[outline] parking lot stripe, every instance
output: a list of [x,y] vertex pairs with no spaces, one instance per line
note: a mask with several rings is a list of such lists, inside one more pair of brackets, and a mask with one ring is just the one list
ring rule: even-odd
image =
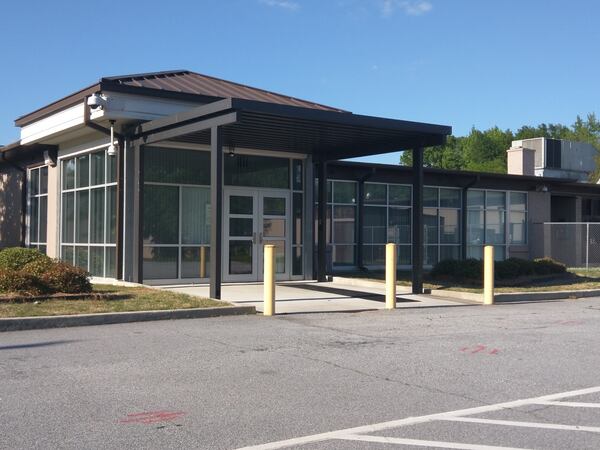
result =
[[534,403],[541,405],[560,406],[580,408],[600,408],[600,403],[575,402],[550,401],[539,401]]
[[[237,450],[272,450],[335,439],[345,436],[372,433],[399,427],[418,424],[470,415],[474,415],[511,408],[515,408],[538,403],[541,401],[553,401],[571,397],[580,396],[600,392],[600,386],[547,395],[543,396],[469,408],[459,410],[401,419],[333,431],[278,441],[265,444],[244,447]],[[587,427],[575,427],[581,430]]]
[[378,443],[419,446],[425,447],[436,448],[462,449],[465,450],[529,450],[527,449],[511,447],[492,446],[477,444],[471,444],[451,442],[435,441],[413,439],[364,435],[347,435],[337,439],[359,441]]
[[596,433],[600,433],[600,427],[581,426],[573,425],[556,424],[535,422],[528,422],[490,419],[465,417],[448,417],[439,419],[445,421],[460,422],[497,425],[532,428],[552,429],[556,430],[579,431],[591,432]]

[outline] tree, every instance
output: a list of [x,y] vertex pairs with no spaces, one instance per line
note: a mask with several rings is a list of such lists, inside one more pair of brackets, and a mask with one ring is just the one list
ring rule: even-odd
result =
[[[592,112],[584,120],[578,115],[574,124],[569,127],[562,124],[547,124],[543,123],[536,126],[524,125],[514,133],[510,130],[502,130],[496,127],[481,131],[473,127],[468,135],[463,137],[449,136],[445,145],[427,148],[424,153],[424,166],[437,168],[502,173],[506,173],[506,150],[510,148],[511,141],[541,137],[570,140],[589,143],[595,146],[598,151],[596,168],[589,181],[596,182],[600,177],[600,122]],[[400,158],[400,165],[412,165],[412,151],[405,151]]]

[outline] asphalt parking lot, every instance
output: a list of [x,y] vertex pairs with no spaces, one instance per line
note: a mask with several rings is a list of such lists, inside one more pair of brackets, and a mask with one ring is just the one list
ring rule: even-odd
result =
[[200,448],[204,449],[269,448],[323,449],[491,448],[600,449],[600,298],[588,299],[493,306],[461,306],[352,313],[304,314],[264,318],[260,316],[186,320],[0,333],[0,448]]

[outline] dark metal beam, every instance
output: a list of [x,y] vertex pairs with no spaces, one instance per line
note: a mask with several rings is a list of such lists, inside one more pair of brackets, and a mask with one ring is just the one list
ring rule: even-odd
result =
[[210,297],[216,299],[221,299],[222,257],[222,246],[223,182],[223,140],[221,127],[215,126],[211,128],[211,240],[210,263]]
[[231,108],[231,99],[225,99],[190,109],[173,115],[143,123],[135,129],[136,137],[140,137],[151,132],[163,131],[164,129],[182,125],[186,122],[203,119],[207,116],[217,113],[221,113]]
[[235,123],[238,119],[238,116],[236,112],[232,112],[227,114],[203,120],[179,127],[170,129],[160,132],[148,134],[137,139],[136,142],[140,142],[146,145],[175,138],[181,136],[210,129],[214,127],[218,127]]
[[413,148],[413,181],[412,196],[413,200],[412,205],[412,233],[413,237],[412,242],[412,294],[423,294],[423,255],[424,251],[423,232],[423,156],[424,148]]
[[327,219],[327,163],[324,161],[320,161],[318,167],[319,188],[318,193],[318,228],[317,233],[318,237],[317,242],[317,281],[326,281],[326,253]]

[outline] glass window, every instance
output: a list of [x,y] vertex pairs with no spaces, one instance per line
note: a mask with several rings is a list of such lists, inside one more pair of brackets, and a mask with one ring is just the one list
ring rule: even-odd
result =
[[457,208],[457,209],[461,208],[461,191],[457,189],[448,189],[440,188],[440,207],[444,208]]
[[385,244],[387,240],[387,207],[365,206],[363,233],[363,242],[366,244],[371,244],[376,243],[381,244]]
[[[144,174],[144,181],[177,184],[210,185],[210,152],[193,150],[153,147],[146,147],[143,154]],[[226,163],[231,158],[225,158]]]
[[479,208],[483,209],[485,205],[485,191],[479,190],[468,190],[467,195],[467,204],[468,208]]
[[389,207],[388,232],[388,242],[393,242],[399,244],[407,244],[411,243],[411,209],[407,208],[395,208]]
[[387,205],[387,185],[383,184],[365,183],[364,186],[364,200],[366,204],[380,204]]
[[158,279],[174,279],[178,278],[178,248],[174,247],[145,247],[143,253],[143,270],[144,278],[149,280]]
[[85,187],[89,186],[89,155],[85,155],[76,158],[76,181],[77,179],[76,186],[78,188]]
[[407,206],[411,206],[412,202],[411,195],[411,186],[393,185],[389,185],[389,201],[390,205]]
[[438,188],[426,187],[425,187],[423,191],[423,203],[425,207],[438,207]]
[[424,235],[424,244],[438,244],[438,220],[437,209],[433,208],[424,208],[423,213]]
[[206,278],[210,277],[210,247],[206,246],[200,247],[182,247],[181,254],[181,278]]
[[225,185],[238,186],[266,187],[273,188],[289,189],[290,185],[290,164],[289,159],[271,157],[247,155],[236,155],[232,157],[225,158],[224,181]]
[[333,203],[344,203],[348,204],[352,203],[356,203],[356,197],[357,183],[353,182],[333,181]]
[[467,216],[467,242],[472,245],[482,245],[485,243],[484,234],[484,212],[476,210],[469,210]]
[[181,187],[181,242],[184,244],[206,244],[210,243],[210,188],[204,187]]
[[511,210],[523,211],[527,210],[527,194],[518,192],[511,192],[510,197],[510,206]]
[[179,188],[172,186],[145,185],[144,190],[144,200],[143,204],[144,212],[143,218],[144,236],[144,244],[178,244],[179,226]]
[[488,209],[497,208],[502,209],[506,208],[506,193],[504,192],[491,191],[487,191],[486,196],[486,208]]
[[485,244],[505,244],[505,212],[501,210],[486,210],[485,221],[486,219],[486,223]]
[[303,229],[302,225],[303,215],[303,193],[294,193],[293,196],[293,235],[292,233],[293,240],[292,245],[301,245],[303,242]]
[[62,161],[61,228],[61,258],[88,270],[93,276],[116,277],[116,220],[117,208],[116,181],[109,179],[110,173],[106,167],[116,167],[116,157],[107,155],[106,150],[100,150],[92,153],[76,156]]
[[439,209],[440,242],[443,244],[460,244],[460,218],[459,216],[460,210],[456,209]]
[[303,160],[292,160],[293,174],[293,190],[299,191],[303,191]]
[[527,225],[526,212],[522,211],[510,211],[510,226],[509,231],[510,243],[516,245],[525,245],[527,242]]
[[44,253],[46,253],[48,200],[48,166],[40,167],[29,169],[27,173],[27,182],[28,186],[27,193],[27,203],[28,201],[26,226],[27,232],[27,245],[32,248],[35,248]]

